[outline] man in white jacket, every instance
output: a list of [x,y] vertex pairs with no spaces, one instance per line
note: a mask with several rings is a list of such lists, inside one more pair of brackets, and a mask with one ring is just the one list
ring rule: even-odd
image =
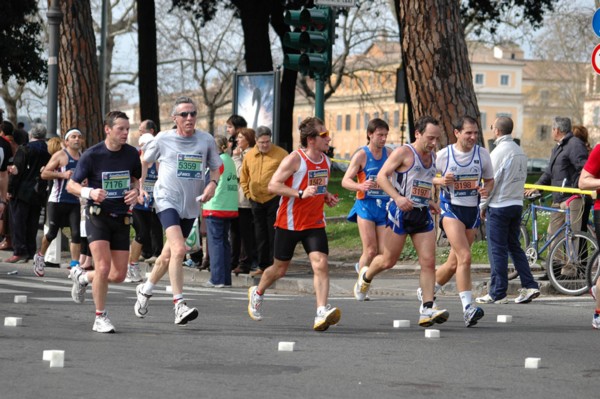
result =
[[519,146],[514,142],[511,134],[513,129],[513,120],[507,117],[498,117],[491,126],[496,138],[495,147],[490,155],[494,171],[494,178],[495,184],[488,198],[482,201],[480,205],[482,219],[486,218],[486,232],[488,243],[488,256],[491,268],[491,279],[487,295],[475,299],[479,303],[507,303],[506,295],[508,284],[508,256],[510,255],[519,274],[522,287],[519,296],[515,299],[515,303],[528,303],[540,295],[539,287],[533,278],[527,259],[519,241],[519,228],[523,206],[523,196],[527,173],[527,157]]

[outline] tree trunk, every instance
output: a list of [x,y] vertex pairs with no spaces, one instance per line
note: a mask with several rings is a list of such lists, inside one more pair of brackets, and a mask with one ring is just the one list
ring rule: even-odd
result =
[[252,1],[242,0],[232,1],[236,5],[240,12],[242,27],[244,35],[245,60],[247,72],[264,72],[273,70],[273,64],[270,46],[269,31],[269,22],[271,11],[271,3],[278,0],[258,0]]
[[160,123],[159,104],[157,82],[157,52],[155,6],[154,0],[137,0],[138,41],[139,51],[138,59],[140,107],[141,121],[149,119],[155,122],[159,131],[160,129]]
[[395,0],[401,36],[401,45],[405,60],[409,91],[412,102],[415,119],[424,115],[431,115],[439,120],[445,132],[442,142],[443,146],[456,141],[453,131],[453,126],[462,116],[469,115],[479,120],[480,115],[471,75],[471,70],[464,33],[460,18],[460,2],[453,0],[431,0],[426,2],[419,0]]
[[76,127],[84,133],[88,147],[104,139],[103,127],[100,102],[100,87],[98,65],[96,54],[96,44],[89,0],[64,0],[59,3],[64,17],[60,26],[60,44],[58,61],[59,79],[58,93],[60,110],[60,128],[63,133],[69,129]]

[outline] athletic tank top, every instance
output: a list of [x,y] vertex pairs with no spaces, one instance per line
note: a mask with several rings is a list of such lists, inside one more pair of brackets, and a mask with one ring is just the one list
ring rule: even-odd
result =
[[[66,203],[80,204],[79,198],[67,192],[66,188],[67,186],[68,180],[64,179],[54,179],[51,192],[47,202]],[[68,158],[67,164],[57,169],[58,172],[63,172],[74,169],[77,166],[78,160],[74,159],[68,152],[67,150],[63,149]]]
[[431,164],[429,168],[425,167],[419,155],[410,144],[405,144],[413,153],[414,162],[406,172],[394,172],[392,183],[395,189],[403,196],[409,199],[412,203],[414,207],[424,207],[429,206],[429,202],[432,198],[433,180],[436,172],[434,154],[432,151],[431,156]]
[[454,144],[447,146],[447,160],[445,169],[442,174],[453,173],[455,177],[454,183],[450,186],[442,186],[440,198],[442,202],[450,203],[454,205],[471,207],[478,206],[479,200],[478,189],[482,176],[482,164],[480,154],[480,145],[475,145],[469,158],[466,164],[461,164],[457,161],[454,149]]
[[[361,147],[365,152],[367,158],[364,169],[358,172],[357,177],[358,184],[368,180],[376,181],[377,175],[387,158],[387,152],[386,148],[383,149],[381,159],[377,160],[374,157],[368,146]],[[368,190],[367,192],[358,191],[356,195],[356,199],[389,199],[389,197],[377,184],[376,188]]]
[[323,209],[330,172],[330,159],[322,153],[321,160],[317,163],[312,162],[301,148],[295,151],[300,157],[300,168],[285,181],[285,185],[297,190],[304,189],[310,185],[314,185],[318,186],[317,195],[307,198],[301,199],[282,196],[280,200],[280,204],[278,209],[275,227],[290,230],[294,230],[298,231],[315,228],[325,228],[325,218]]

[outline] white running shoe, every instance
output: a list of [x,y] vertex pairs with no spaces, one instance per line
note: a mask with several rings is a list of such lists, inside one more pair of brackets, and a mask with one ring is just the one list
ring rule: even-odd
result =
[[328,304],[326,307],[324,307],[317,311],[316,317],[315,317],[313,329],[316,331],[323,331],[328,330],[329,326],[337,324],[341,318],[341,312],[339,309]]
[[105,312],[104,314],[96,316],[94,324],[92,329],[94,332],[105,333],[115,333],[115,329],[109,318],[107,316]]
[[500,299],[496,300],[493,298],[488,294],[484,295],[486,296],[478,297],[475,299],[476,303],[485,304],[507,304],[509,299],[505,297]]
[[134,311],[136,316],[140,318],[144,318],[148,312],[149,299],[153,296],[143,293],[142,290],[144,284],[139,284],[136,288],[136,295],[137,297],[136,302],[134,305]]
[[368,293],[371,283],[365,282],[363,277],[368,269],[367,267],[363,267],[360,271],[358,276],[357,281],[354,286],[353,292],[355,297],[358,301],[365,301],[368,295]]
[[539,289],[533,288],[521,288],[519,291],[519,296],[515,299],[515,303],[528,303],[539,296],[541,294],[540,293]]
[[125,280],[123,280],[127,283],[138,283],[143,281],[143,280],[141,276],[141,271],[138,264],[136,263],[130,263],[128,266],[127,274]]
[[193,320],[197,318],[198,314],[198,310],[195,308],[189,308],[184,301],[179,301],[174,307],[175,314],[175,318],[174,323],[180,325],[184,325],[188,322]]
[[71,289],[72,299],[77,303],[83,303],[85,300],[85,295],[88,284],[81,283],[80,278],[85,272],[78,266],[73,268],[72,268],[70,276],[73,282],[72,291]]
[[484,316],[484,310],[479,307],[473,306],[472,304],[468,306],[464,312],[464,319],[466,327],[470,327],[476,325],[479,320]]
[[592,327],[595,329],[600,329],[600,315],[599,315],[595,313],[594,314],[592,322]]
[[43,277],[45,273],[45,267],[44,256],[38,253],[37,252],[34,256],[33,260],[34,266],[34,271],[35,275],[39,277]]
[[420,310],[419,326],[424,327],[429,327],[436,323],[441,324],[447,321],[449,317],[449,313],[446,309],[441,309],[425,308],[421,307]]
[[258,321],[262,320],[261,310],[263,299],[263,295],[258,295],[256,291],[258,287],[256,286],[251,286],[248,291],[248,313],[250,317],[254,320]]

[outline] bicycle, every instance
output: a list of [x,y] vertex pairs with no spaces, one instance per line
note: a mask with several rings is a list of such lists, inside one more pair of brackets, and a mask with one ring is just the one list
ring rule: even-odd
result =
[[[598,250],[598,246],[595,239],[590,234],[579,231],[573,231],[571,227],[569,206],[565,210],[534,204],[542,195],[538,195],[528,198],[531,202],[523,216],[521,227],[522,242],[526,245],[525,253],[530,267],[537,264],[538,259],[543,259],[539,256],[548,249],[549,253],[546,263],[546,269],[549,280],[554,288],[560,293],[568,295],[580,295],[586,292],[589,287],[586,275],[591,259]],[[540,249],[540,240],[538,234],[538,220],[537,211],[557,212],[565,214],[565,222],[550,237],[542,236],[543,244]],[[530,238],[526,226],[530,221],[532,234]],[[577,197],[572,197],[567,202],[567,206],[571,200]]]

